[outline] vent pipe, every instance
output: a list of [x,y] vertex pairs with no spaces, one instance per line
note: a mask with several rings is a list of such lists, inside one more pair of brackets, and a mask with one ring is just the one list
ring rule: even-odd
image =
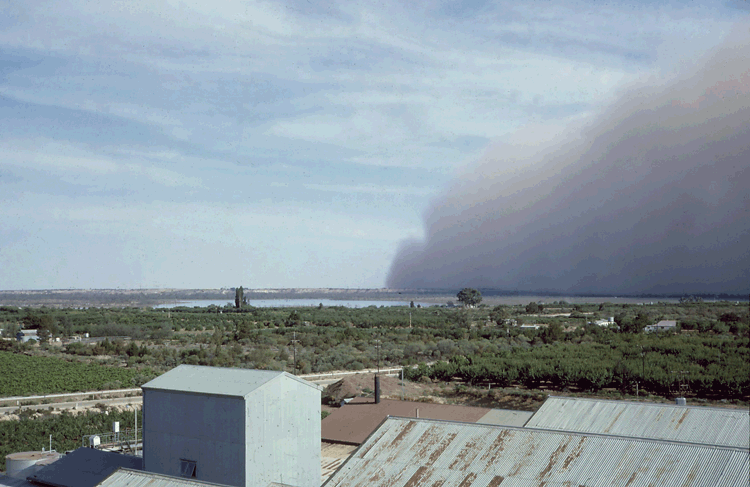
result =
[[375,393],[374,391],[375,397],[375,403],[378,404],[380,403],[380,397],[381,393],[380,384],[380,377],[376,375],[374,381]]
[[419,416],[419,408],[416,408],[415,418],[416,417],[418,420]]

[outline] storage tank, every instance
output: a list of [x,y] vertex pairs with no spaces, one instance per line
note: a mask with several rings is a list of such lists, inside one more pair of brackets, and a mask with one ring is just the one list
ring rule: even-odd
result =
[[56,452],[42,452],[35,451],[31,452],[22,452],[10,454],[6,456],[6,475],[19,479],[24,479],[34,474],[44,466],[54,462],[60,458],[60,454]]

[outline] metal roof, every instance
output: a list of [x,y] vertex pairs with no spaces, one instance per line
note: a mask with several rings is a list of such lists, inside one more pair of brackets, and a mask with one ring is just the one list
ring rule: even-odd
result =
[[35,484],[33,484],[24,479],[19,479],[4,475],[0,473],[0,486],[5,487],[35,487]]
[[346,405],[335,409],[321,422],[321,436],[323,440],[357,445],[363,443],[368,437],[383,421],[387,416],[413,417],[466,422],[477,422],[492,411],[488,408],[394,400],[384,399],[377,405],[372,398],[355,398]]
[[423,485],[449,487],[519,487],[548,485],[553,486],[604,486],[629,487],[650,486],[709,487],[747,486],[750,469],[748,450],[602,435],[588,435],[524,428],[408,418],[388,418],[326,483],[324,487],[410,487]]
[[252,392],[267,383],[281,377],[285,377],[299,382],[319,390],[318,386],[285,372],[261,370],[185,365],[180,365],[143,385],[143,389],[163,390],[238,397],[245,397]]
[[534,413],[529,411],[525,411],[501,409],[493,409],[477,421],[477,423],[511,426],[516,426],[520,427],[525,425],[528,420],[532,417]]
[[55,462],[43,468],[27,478],[35,483],[57,487],[93,487],[117,469],[123,467],[138,469],[142,468],[142,458],[123,454],[82,447],[62,457]]
[[677,441],[746,448],[750,448],[750,412],[746,409],[735,409],[683,406],[638,402],[616,401],[559,397],[549,397],[541,407],[527,423],[527,427],[587,433],[596,433]]
[[223,484],[219,484],[192,479],[176,477],[144,471],[121,468],[97,485],[97,487],[195,487],[214,486],[227,487]]

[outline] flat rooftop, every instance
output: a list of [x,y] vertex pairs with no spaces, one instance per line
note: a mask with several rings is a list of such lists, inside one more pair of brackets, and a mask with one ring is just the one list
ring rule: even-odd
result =
[[439,420],[512,426],[523,426],[533,414],[532,412],[496,409],[466,406],[427,403],[384,399],[379,404],[375,404],[373,398],[356,398],[342,407],[336,409],[322,421],[321,434],[323,441],[334,442],[356,445],[363,443],[372,432],[389,416],[435,419]]

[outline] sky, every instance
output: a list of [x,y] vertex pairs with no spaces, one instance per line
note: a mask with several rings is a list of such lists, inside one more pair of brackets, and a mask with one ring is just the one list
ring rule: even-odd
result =
[[[0,1],[0,289],[257,288],[490,287],[583,290],[599,287],[627,269],[627,283],[606,288],[614,292],[747,289],[748,262],[747,199],[736,181],[747,181],[748,152],[737,136],[747,118],[747,59],[722,53],[748,50],[749,2],[530,2],[138,1],[116,2]],[[605,147],[611,140],[624,155],[635,146],[654,151],[654,140],[664,140],[663,172],[691,175],[684,179],[658,174],[641,198],[624,170],[610,160]],[[728,99],[671,111],[673,87],[694,101],[727,79],[736,79]],[[676,233],[653,231],[686,207],[697,215],[682,234],[701,237],[674,255]],[[608,167],[618,177],[617,198],[588,201],[569,189],[599,187]],[[674,147],[690,145],[682,139],[717,141],[686,148],[691,154],[731,161],[712,172]],[[657,216],[627,211],[629,201],[641,209],[662,186],[670,189]],[[640,249],[629,254],[623,243],[608,252],[596,233],[623,237]],[[581,231],[562,239],[555,218]],[[675,116],[697,121],[663,129]],[[710,121],[728,121],[713,134]],[[678,269],[679,279],[663,277],[669,269]],[[699,270],[694,258],[710,253]],[[683,199],[705,189],[711,196]],[[605,221],[610,215],[622,222],[618,228]],[[726,283],[720,274],[733,269]]]

